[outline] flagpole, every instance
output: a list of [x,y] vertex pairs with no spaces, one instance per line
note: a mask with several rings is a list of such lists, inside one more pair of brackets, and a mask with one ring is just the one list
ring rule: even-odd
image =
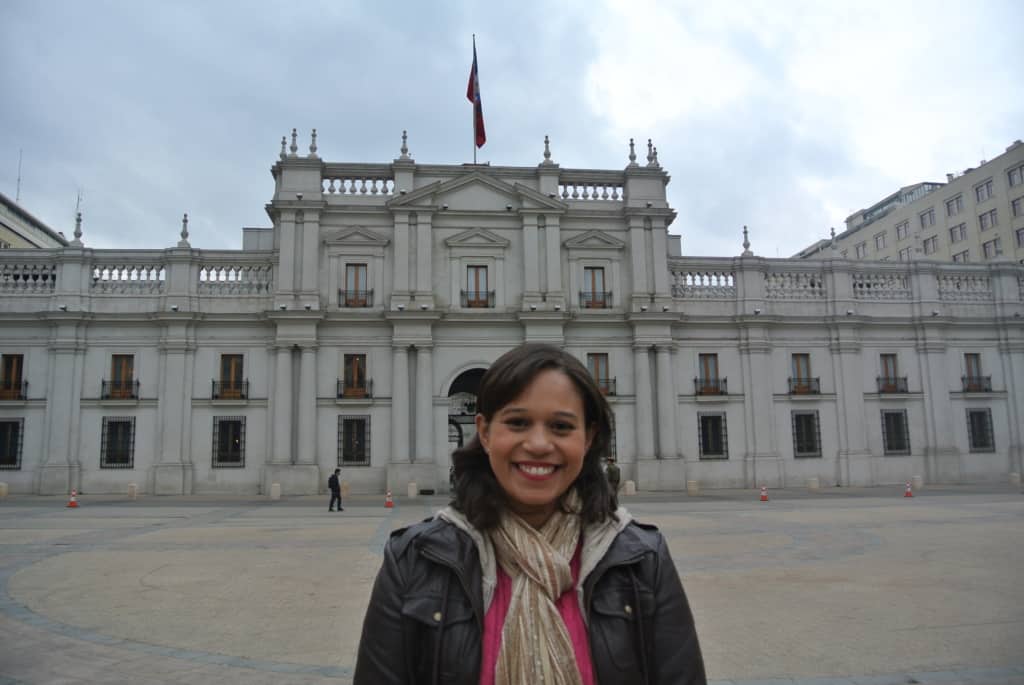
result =
[[[473,164],[477,165],[477,151],[476,140],[477,136],[476,127],[477,126],[476,119],[476,105],[474,102],[473,117]],[[476,63],[475,38],[475,32],[472,36],[474,60],[474,66]]]

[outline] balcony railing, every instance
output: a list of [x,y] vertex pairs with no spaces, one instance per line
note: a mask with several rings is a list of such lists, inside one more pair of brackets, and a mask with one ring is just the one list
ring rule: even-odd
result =
[[595,378],[595,381],[602,394],[609,396],[616,396],[616,378]]
[[140,382],[137,380],[123,380],[107,381],[103,380],[102,383],[100,399],[139,399],[139,394]]
[[788,378],[789,394],[799,395],[800,394],[820,394],[820,378]]
[[20,383],[5,382],[0,385],[0,400],[26,400],[28,395],[28,382],[24,381]]
[[464,308],[494,308],[495,304],[495,291],[471,291],[461,290],[461,306]]
[[908,393],[908,388],[907,377],[877,377],[877,385],[879,393]]
[[992,392],[992,387],[991,376],[962,376],[963,392]]
[[727,378],[694,378],[695,392],[696,395],[724,395],[728,394],[727,389]]
[[337,384],[337,398],[342,399],[349,399],[372,398],[374,393],[372,391],[373,383],[372,379],[354,382],[347,382],[343,379],[338,379]]
[[339,290],[339,307],[348,308],[364,308],[373,306],[373,289],[369,290]]
[[612,291],[580,291],[580,307],[584,309],[600,309],[611,308],[612,304]]
[[211,399],[248,399],[249,391],[249,380],[229,380],[223,381],[212,380]]

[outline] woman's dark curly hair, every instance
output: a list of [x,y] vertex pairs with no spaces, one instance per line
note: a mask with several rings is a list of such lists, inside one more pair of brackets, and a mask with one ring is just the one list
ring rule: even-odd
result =
[[[526,343],[500,356],[482,377],[477,398],[477,410],[489,423],[499,410],[520,395],[540,372],[551,369],[562,371],[575,385],[583,401],[585,426],[594,433],[591,444],[584,458],[581,472],[569,490],[575,488],[582,501],[581,515],[584,524],[599,522],[613,516],[617,507],[616,498],[602,470],[602,463],[609,455],[613,415],[607,402],[588,370],[573,355],[547,344]],[[496,527],[508,503],[477,435],[470,442],[453,453],[454,485],[453,507],[464,514],[473,526],[483,531]]]

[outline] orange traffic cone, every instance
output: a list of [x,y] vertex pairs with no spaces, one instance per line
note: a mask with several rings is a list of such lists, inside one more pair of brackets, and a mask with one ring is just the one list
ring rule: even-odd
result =
[[908,480],[905,487],[904,497],[912,497],[914,496],[912,490],[911,484]]
[[392,508],[394,507],[392,494],[390,490],[386,490],[385,507],[388,508]]
[[766,485],[761,487],[760,500],[762,502],[768,502],[769,500],[768,494]]
[[77,491],[74,489],[72,489],[69,500],[66,506],[68,508],[78,508],[79,506],[76,499]]

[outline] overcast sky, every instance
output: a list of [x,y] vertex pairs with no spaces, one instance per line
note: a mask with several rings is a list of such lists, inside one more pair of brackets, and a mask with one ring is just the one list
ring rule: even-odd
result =
[[320,156],[329,161],[386,162],[398,156],[402,129],[408,129],[411,155],[422,164],[472,161],[472,110],[465,93],[475,32],[488,141],[478,159],[498,165],[535,165],[542,160],[544,134],[550,135],[554,162],[570,168],[624,168],[629,137],[654,140],[662,166],[671,174],[669,201],[679,214],[670,230],[683,236],[684,255],[738,255],[743,224],[750,225],[754,253],[770,257],[791,255],[902,185],[936,179],[995,156],[1024,134],[1024,64],[1020,44],[1024,5],[1020,0],[944,2],[705,2],[438,2],[313,2],[0,0],[0,192],[14,198],[21,150],[21,205],[70,238],[77,194],[83,192],[84,242],[91,247],[164,248],[177,242],[182,212],[189,212],[193,247],[241,248],[241,226],[269,226],[264,207],[274,191],[269,169],[278,156],[281,136],[296,127],[305,151],[311,127],[318,130]]

